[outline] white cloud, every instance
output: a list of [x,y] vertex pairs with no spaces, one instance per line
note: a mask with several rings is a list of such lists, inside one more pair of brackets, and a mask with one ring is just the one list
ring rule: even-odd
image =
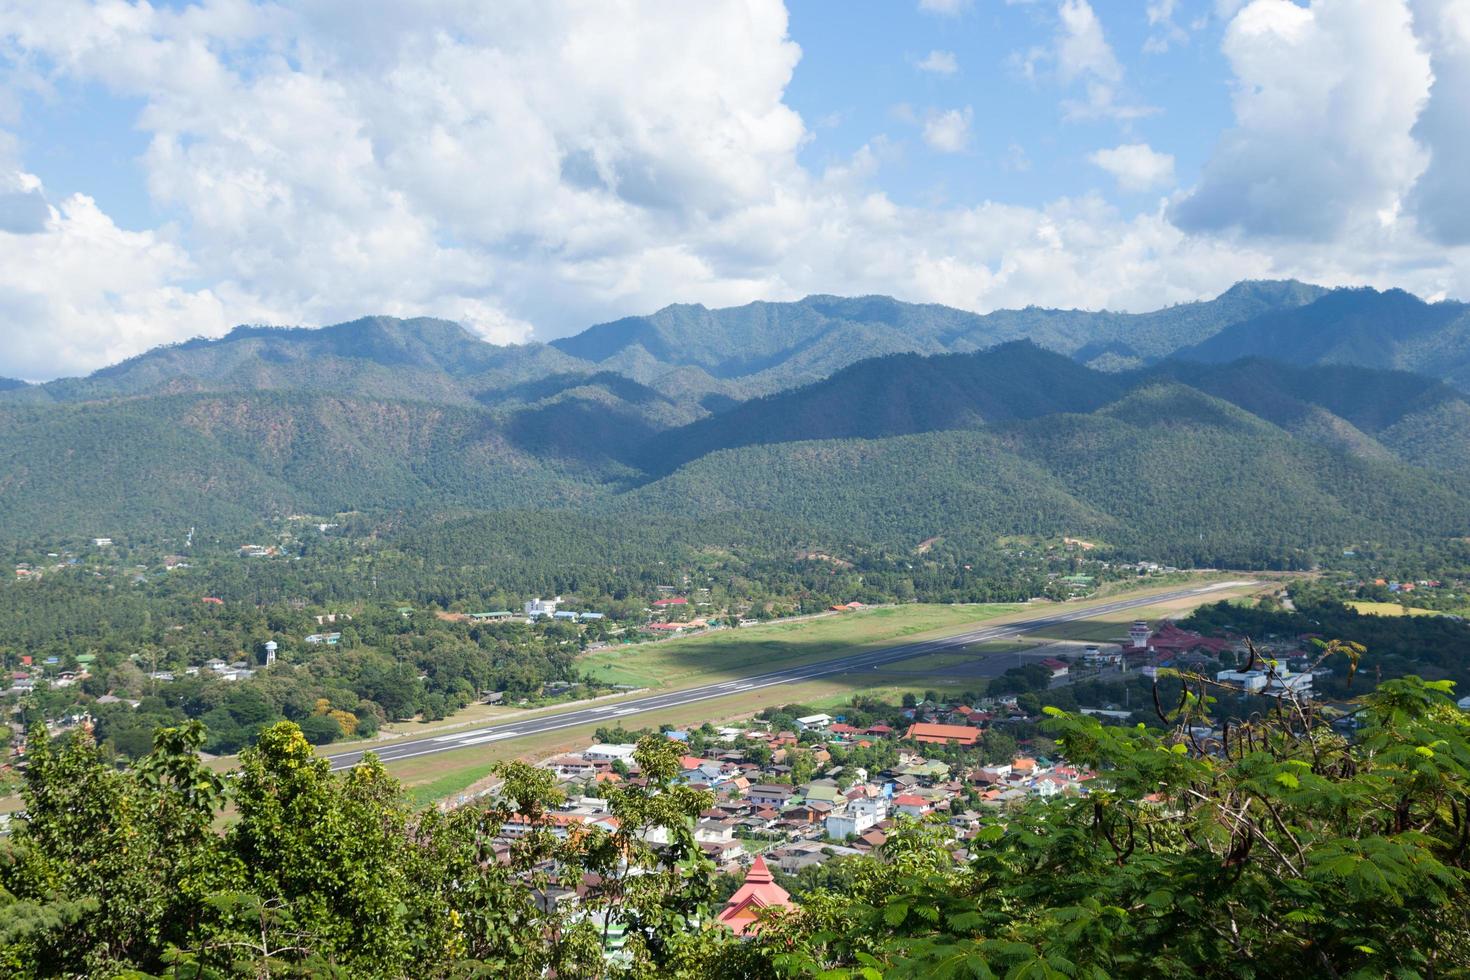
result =
[[1062,102],[1063,116],[1070,120],[1109,118],[1126,121],[1157,113],[1155,108],[1129,102],[1124,96],[1125,71],[1106,37],[1102,24],[1088,0],[1060,0],[1057,6],[1057,28],[1050,45],[1032,48],[1024,55],[1013,59],[1022,75],[1034,80],[1049,67],[1062,87],[1081,87],[1083,98],[1069,97]]
[[958,71],[958,62],[952,51],[932,50],[924,59],[918,62],[916,67],[923,71],[943,75],[955,75]]
[[967,106],[962,109],[953,109],[931,114],[924,124],[923,135],[925,143],[937,151],[947,153],[960,152],[967,148],[970,140],[970,129],[973,116],[972,107]]
[[1154,151],[1147,143],[1123,144],[1111,149],[1102,149],[1089,154],[1089,161],[1112,175],[1122,190],[1140,192],[1171,185],[1174,180],[1174,156]]
[[1062,81],[1069,83],[1086,74],[1108,83],[1116,83],[1122,79],[1122,68],[1104,35],[1101,23],[1087,0],[1063,0],[1058,9],[1060,28],[1056,48],[1057,69]]
[[[1241,34],[1251,10],[1293,6],[1257,3],[1241,12],[1225,43],[1241,84],[1237,126],[1188,202],[1229,200],[1248,232],[1260,230],[1253,179],[1301,180],[1307,207],[1347,207],[1371,218],[1276,249],[1267,238],[1216,232],[1225,222],[1176,225],[1163,207],[1132,215],[1094,194],[1026,208],[993,201],[969,207],[900,205],[876,181],[902,148],[879,140],[817,174],[798,162],[809,128],[784,99],[799,53],[778,0],[622,0],[410,1],[362,18],[349,0],[303,0],[284,8],[227,0],[185,10],[85,0],[0,0],[0,56],[27,73],[18,92],[97,86],[143,107],[135,123],[150,142],[140,162],[166,225],[125,232],[83,196],[48,204],[43,188],[12,175],[0,192],[19,196],[19,217],[0,233],[0,372],[36,377],[89,369],[162,342],[219,333],[238,321],[321,323],[376,312],[457,316],[493,340],[553,337],[598,321],[679,301],[722,305],[824,292],[879,292],[981,310],[1029,304],[1140,309],[1216,293],[1238,278],[1291,275],[1329,283],[1364,282],[1460,296],[1470,294],[1470,251],[1425,242],[1408,219],[1386,224],[1376,216],[1408,186],[1358,132],[1383,132],[1390,163],[1410,138],[1415,103],[1401,94],[1411,53],[1370,4],[1319,0],[1299,38],[1287,23]],[[1083,94],[1082,109],[1115,118],[1131,113],[1125,75],[1089,5],[1072,0],[1056,8],[1069,16],[1041,64]],[[969,108],[908,116],[936,149],[963,150],[977,121]],[[1298,58],[1314,113],[1303,122],[1286,112]],[[0,174],[25,170],[0,139]],[[1227,166],[1237,142],[1256,169]],[[1292,137],[1277,158],[1267,153],[1278,130]],[[1442,125],[1423,142],[1453,147]],[[1372,35],[1399,58],[1372,57]],[[1013,147],[1006,165],[1023,169],[1026,154]],[[1357,58],[1366,81],[1345,79]]]
[[[117,228],[89,197],[76,195],[47,210],[46,222],[23,233],[0,229],[0,324],[0,364],[8,375],[42,379],[73,365],[96,366],[137,353],[141,349],[199,334],[217,333],[228,327],[224,303],[212,289],[186,286],[194,270],[185,252],[153,232],[130,232]],[[231,302],[231,313],[241,319],[263,319],[271,314],[246,300]]]
[[1425,166],[1425,153],[1409,132],[1429,92],[1430,64],[1413,31],[1404,0],[1316,0],[1309,8],[1284,0],[1256,0],[1238,13],[1226,32],[1224,50],[1238,79],[1234,98],[1235,128],[1225,133],[1206,166],[1200,184],[1177,208],[1176,219],[1189,230],[1237,229],[1256,234],[1329,239],[1356,225],[1393,223],[1406,193]]

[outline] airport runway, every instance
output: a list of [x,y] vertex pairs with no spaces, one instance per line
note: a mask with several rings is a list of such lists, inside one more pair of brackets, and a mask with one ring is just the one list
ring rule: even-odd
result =
[[880,667],[904,660],[988,641],[1009,638],[1059,625],[1166,602],[1203,597],[1211,593],[1252,583],[1248,581],[1234,581],[1152,595],[1134,597],[1068,611],[1065,606],[1050,606],[1044,615],[983,627],[968,632],[804,664],[777,671],[596,706],[581,707],[559,712],[528,714],[525,718],[456,733],[387,742],[370,749],[327,755],[333,770],[349,768],[361,761],[365,751],[372,751],[385,763],[497,742],[578,726],[625,723],[645,713],[731,696],[743,692]]

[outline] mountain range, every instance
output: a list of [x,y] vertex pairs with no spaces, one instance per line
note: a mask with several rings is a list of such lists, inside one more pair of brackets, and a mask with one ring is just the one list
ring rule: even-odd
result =
[[414,525],[477,512],[546,511],[603,516],[663,514],[695,522],[758,514],[809,540],[910,549],[936,538],[978,546],[1006,535],[1088,534],[1134,553],[1193,561],[1267,564],[1355,544],[1468,533],[1470,498],[1459,486],[1470,469],[1470,314],[1462,303],[1426,303],[1399,291],[1329,290],[1294,282],[1242,282],[1213,300],[1139,314],[1034,309],[979,314],[879,297],[818,297],[719,310],[683,305],[600,325],[550,344],[492,346],[446,320],[373,317],[319,329],[239,327],[223,338],[163,347],[78,379],[0,385],[0,539],[18,542],[61,536],[158,533],[199,524],[232,535],[282,514],[360,512]]

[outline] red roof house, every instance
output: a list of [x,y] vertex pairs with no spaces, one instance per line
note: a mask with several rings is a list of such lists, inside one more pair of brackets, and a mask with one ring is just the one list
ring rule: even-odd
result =
[[655,608],[688,605],[688,600],[684,597],[672,597],[654,601],[651,605]]
[[738,935],[757,932],[762,927],[757,917],[762,908],[788,907],[792,904],[789,893],[775,883],[772,875],[761,856],[757,856],[746,876],[743,884],[731,897],[717,917],[717,921]]
[[922,743],[939,744],[953,743],[963,746],[971,746],[977,743],[981,734],[980,730],[969,726],[964,726],[924,723],[916,723],[910,726],[905,736],[906,739]]

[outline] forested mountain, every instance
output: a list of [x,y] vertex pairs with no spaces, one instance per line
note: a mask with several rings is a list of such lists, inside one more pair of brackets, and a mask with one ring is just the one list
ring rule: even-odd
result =
[[745,402],[739,406],[666,433],[652,441],[640,459],[650,472],[669,472],[680,464],[715,451],[739,446],[819,439],[872,438],[962,428],[1057,413],[1091,411],[1117,397],[1124,389],[1119,377],[1088,369],[1070,359],[1019,340],[980,353],[926,357],[914,354],[893,355],[859,362],[818,383]]
[[575,336],[551,342],[563,352],[648,381],[676,366],[694,369],[718,379],[740,379],[748,394],[762,394],[825,377],[859,360],[895,353],[970,352],[1021,339],[1109,368],[1132,366],[1162,357],[1266,311],[1296,307],[1322,296],[1324,289],[1292,281],[1241,282],[1214,300],[1179,305],[1143,314],[1056,310],[1031,307],[980,315],[933,304],[911,304],[880,296],[849,298],[819,295],[788,303],[758,302],[730,309],[711,310],[699,305],[674,305],[647,316],[630,317],[595,326]]
[[1380,463],[1309,444],[1228,403],[1179,384],[1149,385],[1094,413],[1049,415],[992,426],[868,440],[794,442],[714,452],[616,501],[631,512],[658,511],[705,518],[743,509],[790,516],[832,538],[847,536],[911,550],[930,538],[961,539],[974,544],[1013,534],[1091,535],[1135,553],[1150,553],[1181,563],[1218,561],[1249,565],[1300,560],[1307,553],[1358,541],[1440,536],[1470,523],[1467,499],[1449,478],[1395,464]]
[[609,459],[587,462],[573,453],[554,453],[536,442],[534,432],[520,432],[516,415],[502,420],[488,412],[419,402],[398,402],[268,392],[215,395],[183,395],[82,405],[0,408],[0,527],[6,537],[109,534],[115,530],[197,526],[238,530],[274,515],[352,511],[427,512],[457,507],[558,506],[583,500],[618,469]]
[[[1186,562],[1309,563],[1312,555],[1362,542],[1457,535],[1470,531],[1470,497],[1450,475],[1470,471],[1470,402],[1458,389],[1414,374],[1338,364],[1286,364],[1255,358],[1223,364],[1157,359],[1181,344],[1297,318],[1301,338],[1323,336],[1333,315],[1357,341],[1334,349],[1378,356],[1386,340],[1452,336],[1454,304],[1424,304],[1404,294],[1322,290],[1295,283],[1242,283],[1215,300],[1142,315],[1029,310],[980,315],[886,299],[821,297],[717,311],[685,306],[599,326],[554,345],[493,346],[447,321],[370,318],[319,330],[241,327],[219,341],[198,340],[154,351],[89,376],[0,392],[0,540],[21,541],[206,527],[213,536],[230,536],[287,515],[357,513],[382,532],[422,529],[459,516],[499,512],[575,514],[593,539],[677,519],[686,530],[717,519],[724,532],[709,538],[681,532],[695,547],[750,547],[732,528],[748,526],[775,552],[835,543],[908,554],[930,538],[980,545],[1010,535],[1086,534],[1127,551]],[[1371,308],[1397,311],[1382,330],[1372,328]]]
[[64,379],[33,387],[24,394],[27,401],[71,402],[132,396],[200,392],[295,390],[323,392],[341,396],[409,399],[473,405],[477,393],[501,390],[523,382],[576,373],[577,363],[542,344],[501,347],[484,342],[454,322],[424,318],[370,317],[318,329],[240,326],[219,340],[197,339],[153,350],[82,378]]
[[1470,390],[1470,305],[1449,301],[1430,304],[1397,288],[1383,292],[1365,288],[1335,290],[1303,306],[1273,310],[1223,329],[1203,341],[1175,352],[1178,358],[1222,363],[1245,357],[1262,357],[1297,365],[1347,364],[1412,371],[1447,380],[1464,390]]

